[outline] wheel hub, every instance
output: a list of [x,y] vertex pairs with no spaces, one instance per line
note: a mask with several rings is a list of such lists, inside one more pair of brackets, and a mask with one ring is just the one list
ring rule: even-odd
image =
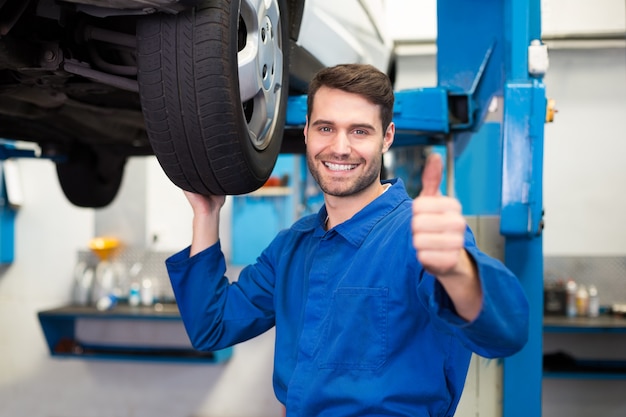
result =
[[244,48],[238,52],[238,58],[240,94],[245,111],[251,142],[254,147],[260,150],[267,148],[273,135],[281,101],[283,72],[283,50],[284,44],[281,32],[281,12],[277,0],[242,0],[240,11],[241,16],[246,28],[246,40]]

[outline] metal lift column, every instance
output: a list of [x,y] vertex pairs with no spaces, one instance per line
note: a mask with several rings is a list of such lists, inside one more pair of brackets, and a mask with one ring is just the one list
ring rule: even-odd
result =
[[[475,175],[476,171],[502,173],[495,183],[502,188],[488,191],[499,198],[500,232],[504,237],[505,263],[519,278],[526,291],[531,306],[529,342],[522,351],[504,361],[503,417],[532,417],[541,415],[543,281],[542,218],[542,205],[543,130],[546,117],[546,101],[542,75],[529,70],[529,47],[533,40],[540,40],[540,0],[438,0],[437,8],[438,16],[437,60],[438,87],[448,91],[449,114],[465,115],[470,129],[457,129],[451,124],[454,141],[455,154],[460,155],[470,142],[470,138],[480,129],[493,97],[498,98],[503,110],[499,128],[488,131],[499,136],[491,141],[498,149],[488,154],[499,157],[474,160],[466,170],[457,169],[454,176],[458,189],[467,188],[471,191],[476,181],[486,180]],[[462,205],[483,205],[485,214],[492,214],[493,207],[488,200],[467,202],[459,195]],[[453,96],[459,92],[458,100]]]

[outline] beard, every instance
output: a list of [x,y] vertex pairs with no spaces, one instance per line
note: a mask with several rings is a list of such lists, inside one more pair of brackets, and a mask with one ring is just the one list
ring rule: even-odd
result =
[[[369,187],[376,181],[380,181],[380,177],[382,165],[382,153],[377,159],[372,159],[370,164],[366,165],[366,169],[363,174],[355,178],[338,178],[325,175],[319,167],[320,161],[326,158],[323,154],[318,157],[314,157],[308,153],[306,155],[308,168],[320,188],[325,194],[338,197],[343,197],[356,195]],[[362,159],[357,162],[362,166],[365,161]],[[341,160],[341,158],[329,158],[336,160]],[[348,162],[346,159],[341,162]]]

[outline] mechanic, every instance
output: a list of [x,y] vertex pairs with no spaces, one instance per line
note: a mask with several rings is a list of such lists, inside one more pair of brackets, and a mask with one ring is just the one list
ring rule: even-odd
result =
[[480,251],[464,219],[459,201],[438,192],[442,176],[441,156],[433,154],[427,159],[422,178],[422,193],[412,201],[400,179],[381,181],[382,158],[393,142],[395,130],[392,120],[394,95],[389,77],[371,66],[349,64],[323,69],[310,84],[307,119],[304,131],[308,167],[324,194],[324,205],[318,213],[298,220],[290,229],[280,232],[254,263],[243,269],[235,282],[229,283],[218,234],[219,216],[225,196],[206,196],[185,192],[193,211],[193,234],[191,246],[170,257],[166,262],[180,312],[194,347],[201,350],[217,350],[248,340],[276,326],[273,390],[289,416],[452,416],[460,399],[472,352],[490,358],[512,355],[525,345],[528,334],[528,303],[518,280],[503,264]]

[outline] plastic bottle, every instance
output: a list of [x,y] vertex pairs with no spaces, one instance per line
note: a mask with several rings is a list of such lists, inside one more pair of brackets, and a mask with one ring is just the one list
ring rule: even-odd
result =
[[135,282],[133,282],[130,286],[128,298],[128,302],[130,306],[138,306],[141,302],[141,288],[139,284]]
[[575,317],[577,314],[577,307],[576,303],[577,293],[577,285],[575,281],[570,278],[566,284],[566,317]]
[[589,301],[588,302],[588,317],[598,317],[600,308],[599,303],[599,296],[597,288],[593,285],[590,285],[588,292]]
[[113,309],[117,303],[117,297],[113,294],[109,294],[104,296],[97,300],[96,307],[98,311],[105,311]]
[[576,299],[577,315],[582,317],[587,316],[589,309],[589,294],[586,287],[584,285],[580,285],[577,292]]
[[145,278],[142,280],[141,297],[141,301],[142,305],[147,306],[151,306],[154,301],[154,293],[152,280],[149,278]]

